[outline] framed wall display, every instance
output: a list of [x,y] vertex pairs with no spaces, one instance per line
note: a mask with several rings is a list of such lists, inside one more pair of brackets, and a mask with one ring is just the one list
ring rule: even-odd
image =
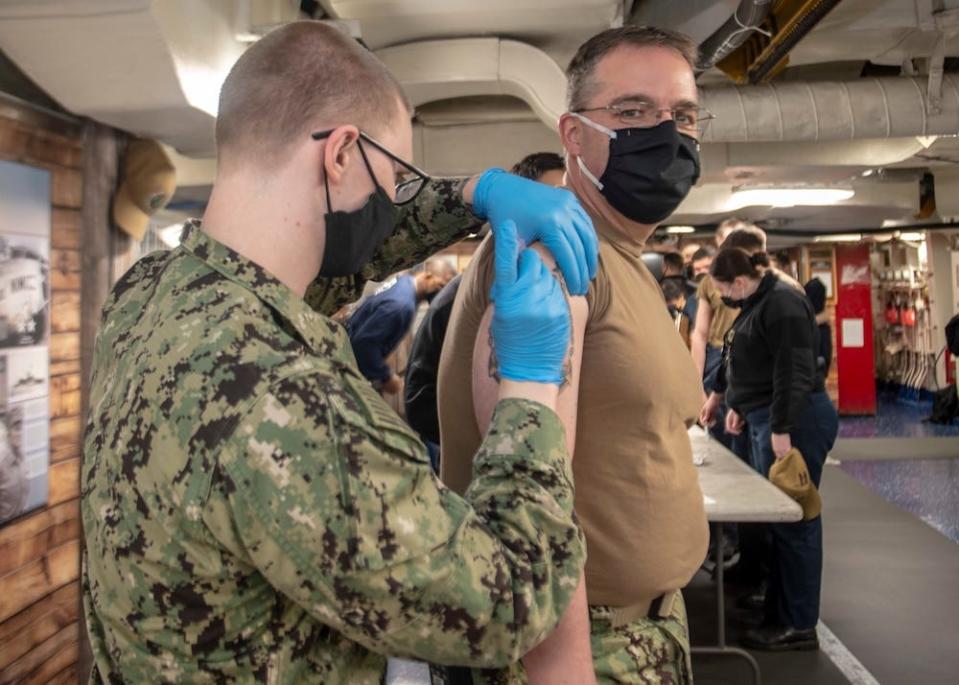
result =
[[51,229],[50,176],[49,171],[0,160],[0,524],[45,504],[48,498],[49,428],[50,234]]
[[826,301],[831,304],[835,304],[837,291],[836,282],[835,253],[833,247],[809,247],[808,252],[808,258],[809,278],[816,278],[822,282],[826,290]]

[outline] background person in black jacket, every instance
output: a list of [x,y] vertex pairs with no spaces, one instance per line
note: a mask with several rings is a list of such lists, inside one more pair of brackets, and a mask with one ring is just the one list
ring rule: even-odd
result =
[[[838,415],[824,390],[823,379],[817,368],[818,330],[812,306],[802,291],[784,282],[772,271],[763,272],[756,267],[761,258],[736,247],[720,250],[710,270],[717,287],[730,306],[741,307],[741,312],[726,339],[723,370],[701,416],[704,424],[712,421],[724,393],[727,406],[726,431],[737,434],[748,424],[753,466],[766,477],[775,460],[783,458],[794,445],[803,454],[810,476],[818,488],[825,459],[838,433]],[[822,567],[822,535],[821,516],[812,520],[770,525],[772,540],[771,576],[764,606],[764,625],[746,634],[744,645],[760,650],[818,649],[815,627],[818,622]]]
[[826,297],[825,285],[818,278],[813,278],[804,285],[805,292],[813,307],[816,317],[819,333],[819,346],[817,351],[820,369],[823,377],[827,377],[830,369],[832,358],[832,338],[828,315],[825,311]]

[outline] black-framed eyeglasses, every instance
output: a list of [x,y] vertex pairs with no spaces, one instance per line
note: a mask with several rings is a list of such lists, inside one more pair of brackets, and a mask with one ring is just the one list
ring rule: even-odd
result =
[[[360,129],[359,138],[369,144],[398,164],[406,171],[398,173],[395,189],[394,205],[401,206],[412,202],[430,179],[429,175],[414,165],[404,160],[366,133]],[[320,140],[328,138],[335,129],[311,133],[312,140]],[[361,144],[358,146],[367,164],[366,154]]]
[[602,107],[581,108],[572,111],[579,113],[598,111],[608,111],[627,127],[648,128],[660,124],[663,112],[669,112],[678,130],[688,135],[695,136],[701,135],[715,115],[702,107],[694,106],[681,106],[670,108],[657,108],[654,104],[641,101],[632,101],[623,103],[606,105]]

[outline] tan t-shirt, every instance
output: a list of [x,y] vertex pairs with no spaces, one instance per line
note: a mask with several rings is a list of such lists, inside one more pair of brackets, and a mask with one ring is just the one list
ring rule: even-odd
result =
[[[687,431],[700,410],[702,388],[692,360],[668,313],[659,286],[640,259],[641,248],[592,217],[600,237],[600,269],[587,297],[589,310],[582,356],[574,463],[575,508],[586,535],[588,551],[586,576],[589,603],[628,607],[685,586],[702,563],[707,549],[708,529]],[[465,492],[471,477],[472,458],[481,441],[472,400],[472,362],[474,345],[492,281],[492,242],[485,241],[464,276],[452,314],[440,364],[438,398],[441,433],[441,477],[454,491]]]
[[709,305],[712,312],[708,334],[708,345],[721,349],[724,344],[724,337],[730,329],[738,316],[740,310],[726,306],[722,301],[722,297],[711,276],[707,274],[700,283],[696,294],[700,301],[706,301]]

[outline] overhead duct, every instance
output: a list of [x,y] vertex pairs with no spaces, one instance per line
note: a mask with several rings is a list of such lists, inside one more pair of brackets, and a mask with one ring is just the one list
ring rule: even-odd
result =
[[699,45],[700,58],[697,67],[698,71],[706,71],[722,60],[743,44],[753,31],[757,31],[768,15],[772,6],[773,0],[743,0],[732,15],[717,31]]
[[789,52],[842,0],[805,0],[800,10],[794,14],[790,18],[748,69],[748,78],[750,83],[758,83],[767,80],[785,65]]
[[681,0],[683,1],[635,2],[628,23],[670,28],[687,36],[698,44],[710,38],[730,18],[730,14],[740,5],[741,0]]
[[0,45],[22,70],[66,109],[140,135],[157,138],[187,153],[212,154],[214,124],[219,88],[230,67],[246,47],[235,39],[232,18],[233,0],[163,0],[82,0],[71,4],[49,0],[6,0],[0,4]]
[[414,106],[437,100],[483,95],[510,95],[524,100],[541,120],[554,130],[558,130],[558,119],[565,110],[566,79],[562,70],[545,52],[525,43],[495,38],[469,38],[418,42],[379,50],[376,54],[399,80]]
[[[717,116],[705,131],[704,142],[743,142],[822,141],[888,138],[959,134],[959,78],[946,73],[942,83],[942,112],[930,115],[925,108],[927,85],[925,78],[877,78],[838,82],[792,82],[747,86],[708,87],[701,89],[701,104]],[[448,98],[508,94],[524,100],[543,122],[555,130],[559,116],[565,111],[565,77],[557,65],[542,51],[523,43],[493,38],[478,38],[422,42],[384,49],[377,53],[400,81],[415,105]]]
[[[733,51],[726,51],[725,59],[718,61],[717,66],[740,83],[757,83],[766,82],[786,67],[790,53],[830,11],[839,4],[841,0],[792,0],[788,2],[766,3],[762,10],[767,16],[765,20],[758,18],[758,2],[743,0],[741,8],[749,10],[751,19],[757,19],[762,25],[761,30],[752,25],[749,31],[736,33],[736,25],[722,27],[729,30],[741,46]],[[731,22],[737,22],[735,14]]]
[[948,73],[943,76],[941,110],[936,114],[929,113],[926,108],[927,82],[925,78],[914,77],[877,78],[838,82],[794,82],[701,89],[701,104],[716,116],[705,132],[704,141],[741,142],[850,140],[864,138],[886,138],[943,135],[956,135],[959,131],[959,78]]

